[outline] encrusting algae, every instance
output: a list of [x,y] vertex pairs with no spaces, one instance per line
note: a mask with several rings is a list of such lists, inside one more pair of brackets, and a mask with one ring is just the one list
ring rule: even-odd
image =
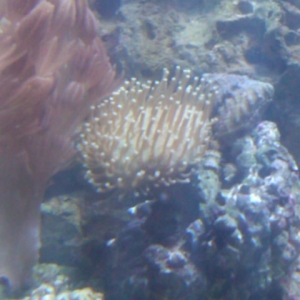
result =
[[161,81],[149,81],[144,84],[134,78],[126,82],[109,98],[97,105],[91,107],[92,113],[82,132],[78,146],[86,172],[86,178],[101,192],[111,191],[116,188],[122,190],[138,190],[153,186],[167,186],[179,182],[189,182],[189,174],[192,167],[200,161],[208,145],[211,133],[211,128],[214,121],[210,118],[213,106],[213,92],[203,95],[199,77],[192,75],[191,71],[177,68],[175,74],[170,78],[168,70],[164,69],[164,73]]
[[32,291],[31,295],[24,298],[22,299],[25,300],[103,300],[104,298],[103,294],[98,292],[96,292],[90,288],[87,288],[79,289],[71,291],[57,292],[55,289],[55,287],[49,284],[44,284]]

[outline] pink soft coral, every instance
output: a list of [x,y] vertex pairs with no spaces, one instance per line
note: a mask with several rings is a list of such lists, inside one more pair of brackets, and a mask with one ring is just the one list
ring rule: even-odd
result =
[[97,34],[98,22],[88,7],[87,0],[1,0],[0,7],[1,22],[0,27],[0,242],[0,277],[7,279],[12,287],[17,288],[23,285],[38,257],[40,204],[47,181],[72,155],[72,138],[77,127],[87,114],[89,106],[97,99],[110,92],[114,83],[115,74],[110,64],[101,40]]

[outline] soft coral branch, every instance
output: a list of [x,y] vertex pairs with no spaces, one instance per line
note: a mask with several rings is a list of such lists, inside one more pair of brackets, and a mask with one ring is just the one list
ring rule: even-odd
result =
[[91,104],[111,91],[115,83],[115,73],[110,64],[101,40],[97,34],[98,22],[88,7],[87,0],[2,0],[0,4],[1,21],[0,26],[0,242],[0,277],[6,278],[13,287],[18,288],[24,284],[33,265],[38,259],[40,203],[47,181],[72,155],[72,138],[79,124],[85,117]]

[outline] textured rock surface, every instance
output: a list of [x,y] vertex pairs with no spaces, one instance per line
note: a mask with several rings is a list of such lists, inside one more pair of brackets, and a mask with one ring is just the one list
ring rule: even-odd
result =
[[272,117],[279,125],[284,143],[292,152],[296,159],[300,161],[297,151],[297,145],[300,139],[299,130],[292,130],[299,127],[299,74],[300,37],[299,33],[300,23],[300,10],[299,3],[294,0],[267,0],[263,1],[251,0],[227,1],[185,1],[183,5],[179,0],[151,1],[130,0],[132,1],[123,1],[122,5],[112,18],[103,20],[102,35],[106,41],[116,62],[129,78],[133,75],[139,77],[157,77],[162,67],[171,68],[177,64],[201,73],[210,72],[223,72],[243,74],[272,83],[278,83],[275,89],[275,102],[272,112]]
[[264,44],[265,34],[278,25],[281,14],[280,8],[276,1],[212,1],[185,1],[183,5],[180,1],[166,0],[162,2],[156,1],[124,1],[121,8],[111,20],[105,20],[102,33],[111,49],[114,56],[126,71],[127,76],[153,75],[160,70],[161,66],[170,67],[177,65],[181,65],[187,68],[195,68],[201,72],[231,72],[256,76],[276,78],[279,74],[274,68],[276,54],[271,58]]
[[[199,174],[194,180],[194,188],[181,186],[167,192],[155,200],[141,204],[130,210],[137,218],[129,223],[110,244],[109,248],[115,265],[105,271],[112,276],[106,284],[108,299],[116,299],[121,295],[126,299],[149,299],[153,298],[158,299],[196,299],[203,297],[218,299],[251,299],[256,296],[267,300],[274,293],[279,293],[282,297],[288,293],[282,283],[289,280],[295,262],[299,254],[300,238],[298,232],[300,228],[299,209],[299,181],[296,164],[285,148],[280,145],[278,131],[275,124],[270,122],[262,122],[251,134],[236,142],[232,148],[232,161],[236,166],[239,174],[230,188],[223,188],[216,183],[221,166],[217,155],[211,153],[199,168]],[[238,160],[241,156],[245,157],[249,156],[251,163],[245,164]],[[211,189],[215,189],[215,194],[208,193]],[[249,143],[253,146],[250,152]]]
[[160,3],[156,1],[124,1],[122,6],[112,19],[104,21],[102,34],[111,50],[112,55],[128,76],[148,77],[157,76],[162,66],[171,68],[175,65],[180,65],[202,73],[207,72],[223,72],[243,74],[269,82],[278,84],[275,89],[275,102],[272,117],[279,125],[284,143],[295,156],[296,160],[300,161],[297,146],[300,140],[299,131],[293,128],[299,128],[299,83],[300,74],[299,70],[300,40],[299,30],[300,26],[300,10],[299,3],[294,0],[267,0],[263,1],[251,0],[227,1],[189,1],[185,1],[186,5],[181,5],[175,0],[166,0]]

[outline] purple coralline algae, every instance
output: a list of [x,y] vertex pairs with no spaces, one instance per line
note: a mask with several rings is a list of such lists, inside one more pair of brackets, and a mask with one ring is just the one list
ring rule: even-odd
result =
[[[236,138],[238,132],[246,131],[254,127],[260,119],[264,110],[271,101],[274,93],[274,89],[272,85],[267,83],[251,79],[247,76],[228,74],[204,74],[206,86],[204,87],[204,91],[208,94],[209,92],[214,92],[215,102],[215,113],[218,119],[218,120],[214,126],[215,135],[223,140],[232,137]],[[206,92],[206,88],[209,90]]]
[[[170,187],[167,193],[158,193],[156,199],[141,203],[129,210],[134,219],[107,245],[110,256],[108,263],[106,288],[108,299],[116,299],[122,295],[124,299],[221,299],[273,299],[271,295],[281,296],[277,299],[290,299],[284,283],[289,280],[300,252],[300,237],[298,233],[300,228],[299,205],[299,186],[298,169],[292,157],[280,143],[280,135],[275,124],[264,120],[249,134],[236,141],[231,148],[231,163],[236,166],[236,174],[231,184],[222,184],[222,172],[221,153],[216,150],[209,151],[199,168],[190,185],[179,185]],[[242,156],[250,156],[251,164],[244,164],[238,159]]]

